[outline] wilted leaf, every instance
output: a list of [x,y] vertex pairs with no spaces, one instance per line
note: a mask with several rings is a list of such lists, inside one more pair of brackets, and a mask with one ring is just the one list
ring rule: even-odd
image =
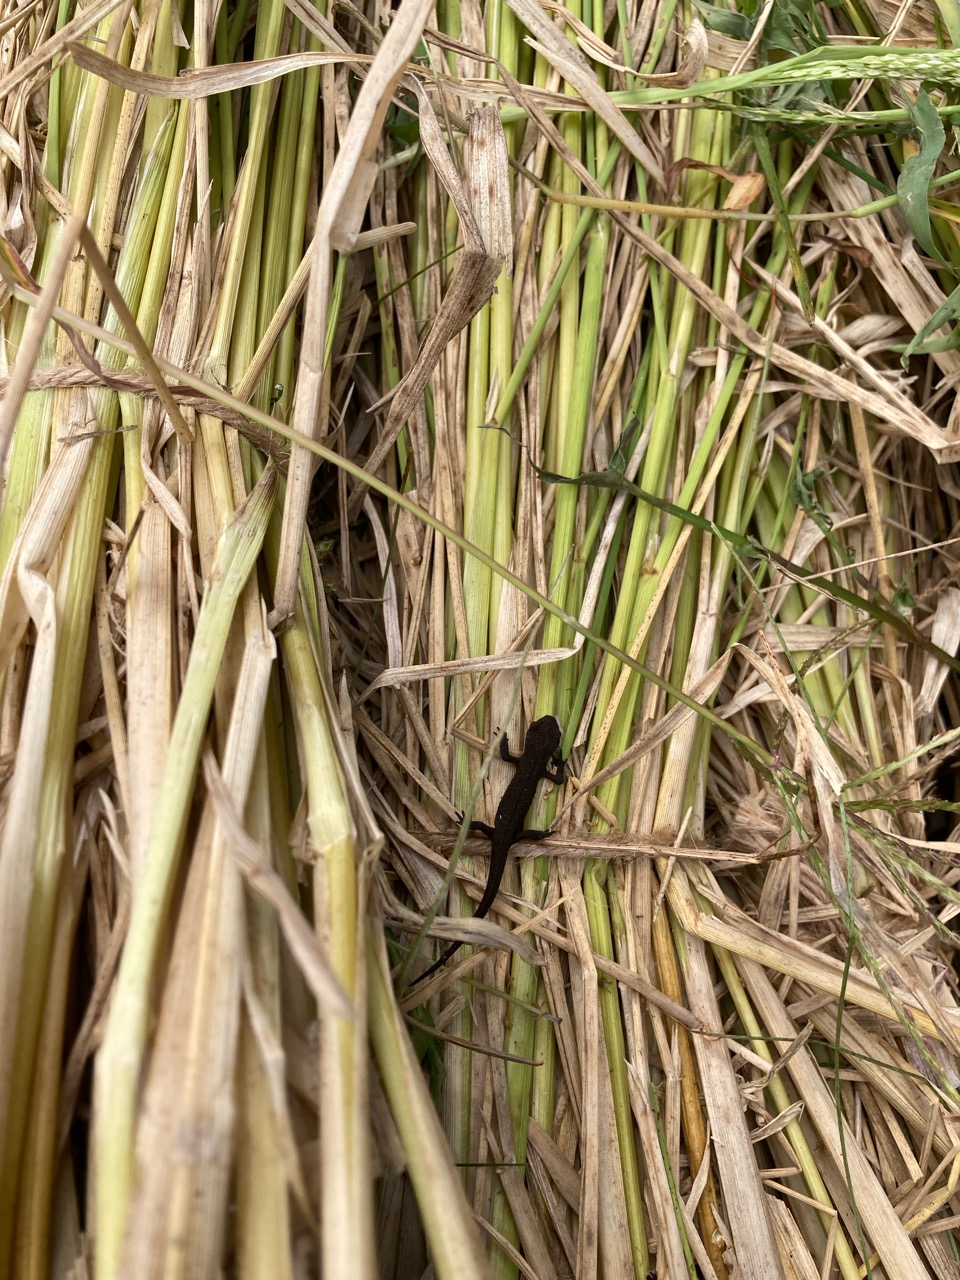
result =
[[764,189],[765,185],[765,179],[762,173],[748,173],[737,177],[723,203],[723,208],[730,210],[746,210],[752,202],[757,199]]

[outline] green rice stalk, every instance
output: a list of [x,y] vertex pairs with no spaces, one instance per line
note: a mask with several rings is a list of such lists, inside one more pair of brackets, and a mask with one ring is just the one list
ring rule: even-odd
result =
[[[319,99],[320,69],[310,68],[303,73],[300,97],[299,127],[293,175],[288,250],[286,269],[287,278],[292,279],[300,258],[305,235],[314,140]],[[292,326],[288,326],[281,337],[269,384],[272,396],[274,384],[283,387],[279,400],[278,415],[287,419],[292,403],[296,335]],[[287,95],[292,99],[289,110],[292,115],[297,91],[292,86],[286,93],[281,105],[280,125],[285,121],[284,107]],[[316,40],[310,36],[307,48],[315,48]],[[325,13],[325,3],[317,7]]]
[[174,1275],[194,1268],[207,1275],[219,1265],[227,1227],[235,1117],[232,1099],[236,1071],[245,947],[242,880],[230,846],[236,838],[224,809],[243,812],[259,750],[265,701],[277,645],[264,627],[246,645],[223,754],[221,796],[212,785],[196,839],[174,936],[171,957],[138,1123],[138,1148],[151,1157],[141,1163],[129,1210],[122,1259],[123,1272],[147,1276]]
[[275,496],[276,474],[268,470],[222,535],[214,572],[203,599],[170,744],[146,860],[146,876],[134,905],[95,1076],[95,1139],[98,1176],[96,1206],[98,1272],[108,1280],[117,1274],[135,1168],[136,1093],[141,1059],[146,1043],[149,992],[179,862],[197,763],[222,659],[237,603],[258,555]]
[[41,1280],[51,1273],[50,1242],[53,1193],[59,1138],[59,1110],[54,1104],[59,1095],[63,1059],[64,1015],[68,1005],[72,957],[81,902],[79,890],[84,875],[65,861],[57,901],[46,995],[35,1060],[32,1094],[39,1104],[31,1107],[24,1136],[21,1180],[18,1190],[16,1234],[13,1249],[12,1272],[26,1280]]
[[[478,430],[486,422],[490,383],[490,331],[492,303],[488,303],[470,322],[467,362],[467,390],[465,428],[464,532],[467,539],[495,558],[495,538],[498,512],[503,518],[510,496],[498,494],[499,464],[499,444],[496,433]],[[472,557],[463,563],[463,587],[471,656],[488,651],[491,623],[491,574],[484,564]],[[458,794],[464,793],[469,771],[467,755],[460,751],[457,766]]]
[[[44,171],[54,187],[60,189],[61,175],[61,158],[63,154],[63,141],[61,134],[64,117],[61,111],[61,105],[64,75],[62,65],[53,70],[50,78],[49,101],[49,114],[47,144],[44,155]],[[69,0],[59,0],[55,29],[58,33],[66,25],[69,6]],[[44,219],[45,225],[51,215],[47,213]]]
[[[264,1079],[261,1047],[257,1042],[248,1017],[242,1017],[238,1050],[238,1097],[236,1175],[236,1248],[240,1268],[252,1280],[292,1280],[294,1273],[290,1244],[291,1224],[287,1170],[278,1123]],[[251,922],[251,945],[255,987],[274,1023],[280,1022],[280,958],[275,916],[258,904],[247,904]],[[258,832],[254,818],[250,835],[259,842],[267,832]]]
[[[65,498],[64,510],[71,510],[56,589],[56,623],[52,611],[52,592],[41,585],[33,606],[43,612],[43,642],[49,652],[45,688],[41,676],[45,662],[34,662],[34,674],[40,682],[32,697],[49,699],[46,713],[38,706],[29,730],[36,740],[32,751],[21,737],[24,767],[36,767],[32,784],[40,789],[37,801],[20,794],[37,812],[36,820],[19,827],[12,810],[3,848],[16,831],[18,842],[30,828],[36,832],[33,890],[21,970],[18,961],[7,966],[10,1025],[15,1025],[18,1004],[20,1017],[13,1070],[8,1105],[13,1121],[5,1136],[3,1162],[4,1210],[0,1210],[0,1260],[8,1255],[22,1130],[46,978],[57,892],[64,849],[66,781],[72,770],[77,710],[89,622],[91,597],[105,506],[111,478],[114,440],[109,434],[116,421],[117,401],[114,392],[93,390],[89,396],[98,426],[107,437],[82,444],[72,458],[62,451],[54,456],[54,468],[69,462],[77,499]],[[117,125],[121,94],[87,78],[90,117],[116,138],[114,156],[125,154],[126,136]],[[118,286],[136,303],[142,283],[148,228],[134,226],[117,271]],[[71,179],[79,208],[86,208],[96,175],[110,160],[94,165],[99,132],[91,128]],[[78,431],[86,415],[87,393],[66,390],[55,397],[63,407],[66,434]],[[117,186],[104,183],[94,213],[101,243],[112,234]],[[145,208],[156,204],[162,171],[147,164],[139,194]],[[84,279],[75,269],[67,282],[67,300],[79,301]],[[98,347],[96,354],[103,364],[117,368],[116,354]],[[19,456],[16,464],[31,472],[40,453]],[[115,49],[124,40],[118,14],[109,45]],[[86,305],[99,312],[100,289],[91,288]],[[12,943],[25,922],[21,922],[7,933]],[[36,768],[38,752],[46,750],[44,769]],[[32,432],[25,437],[31,447],[42,443]],[[55,720],[48,720],[50,706],[58,708]],[[9,856],[0,853],[0,861],[10,865]],[[16,990],[23,974],[23,991]]]
[[[161,426],[158,409],[144,414],[142,399],[122,392],[120,399],[122,420],[134,428],[123,433],[124,492],[129,538],[142,511],[142,524],[129,549],[127,560],[127,669],[128,729],[131,769],[140,782],[131,792],[127,812],[131,872],[135,884],[140,881],[173,720],[172,700],[174,653],[171,551],[172,532],[169,505],[157,500],[165,491],[160,474],[147,497],[147,474],[140,458],[152,455],[152,435]],[[185,161],[190,106],[181,103],[175,122],[166,175],[138,312],[138,324],[147,344],[181,359],[193,340],[192,318],[176,267],[171,274],[171,257],[181,197],[179,176]],[[128,358],[127,370],[137,366]],[[143,440],[145,417],[148,440]],[[189,495],[180,493],[181,504]],[[164,316],[162,334],[158,322]]]
[[[332,722],[316,659],[317,647],[299,603],[292,624],[281,633],[280,642],[296,724],[301,774],[307,802],[306,820],[312,858],[315,929],[326,947],[335,973],[357,1014],[350,1019],[324,1012],[320,1018],[319,1087],[323,1102],[320,1158],[322,1175],[321,1246],[325,1276],[364,1277],[375,1275],[372,1187],[370,1164],[367,1071],[364,1019],[366,980],[358,947],[363,936],[366,886],[358,871],[357,839],[337,747],[338,730]],[[268,541],[267,558],[271,574],[277,574],[280,538],[277,515]]]
[[[233,102],[230,94],[219,94],[213,102],[214,122],[215,126],[210,135],[211,155],[214,161],[211,174],[211,211],[220,223],[225,221],[235,193],[237,176],[236,140],[234,135]],[[214,38],[217,62],[225,64],[231,61],[236,52],[236,45],[232,42],[228,22],[227,9],[220,7]],[[241,4],[236,12],[247,7]]]
[[[664,762],[664,776],[653,821],[655,830],[679,830],[693,804],[692,828],[697,835],[702,824],[702,796],[696,788],[697,762],[706,759],[710,736],[706,726],[690,723],[671,737]],[[719,637],[715,634],[723,599],[729,588],[730,550],[717,541],[713,550],[713,568],[705,601],[701,599],[699,586],[689,591],[688,598],[679,605],[679,617],[697,618],[695,646],[689,628],[685,645],[678,630],[673,644],[674,680],[697,681],[715,659]],[[750,505],[745,503],[746,480],[753,462],[753,432],[741,430],[736,452],[725,466],[719,487],[725,517],[739,527],[749,517]],[[693,1164],[697,1163],[704,1149],[705,1129],[696,1088],[692,1045],[682,1027],[678,1031],[681,1060],[681,1099],[685,1135]],[[679,995],[676,964],[670,935],[660,920],[654,930],[658,967],[665,989]],[[702,1237],[708,1249],[714,1251],[715,1229],[713,1218],[716,1190],[711,1176],[699,1206]],[[705,438],[709,440],[718,412],[726,412],[733,387],[745,364],[743,355],[737,357],[721,389]],[[748,401],[743,390],[738,408],[745,412]],[[688,564],[695,564],[698,557],[691,555]],[[726,439],[732,441],[729,428]],[[735,414],[731,430],[739,415]]]
[[[550,414],[549,434],[563,442],[559,447],[560,469],[570,466],[579,467],[586,430],[588,394],[593,384],[592,367],[597,344],[600,286],[605,264],[606,237],[595,235],[588,250],[582,309],[579,279],[575,270],[566,272],[559,295],[560,311],[550,399],[543,402]],[[577,500],[576,490],[558,494],[554,541],[554,558],[549,571],[550,590],[564,604],[577,598],[577,587],[569,588],[567,550],[573,543],[573,516]],[[533,1068],[518,1060],[507,1064],[507,1081],[515,1158],[522,1164],[526,1159],[527,1128],[534,1078]],[[538,1019],[519,1007],[511,1020],[505,1048],[516,1059],[532,1059]],[[540,979],[532,967],[519,961],[512,964],[510,991],[522,1006],[535,1007]],[[538,715],[548,708],[564,721],[570,696],[557,697],[554,668],[547,667],[538,685]],[[495,1230],[515,1244],[520,1240],[506,1196],[498,1185],[494,1193],[492,1221]],[[540,904],[546,881],[546,868],[541,860],[526,863],[521,870],[521,891],[527,900]],[[566,144],[573,155],[579,157],[583,148],[580,119],[572,115],[560,124]],[[576,233],[579,217],[575,208],[565,205],[560,214],[561,247],[566,249]],[[502,1250],[494,1258],[495,1274],[505,1278],[516,1275],[516,1267]],[[488,433],[497,439],[501,463],[508,468],[503,480],[508,480],[514,459],[506,452],[508,441],[498,433]],[[513,24],[503,24],[511,42],[501,59],[512,71],[508,58],[515,57]],[[498,372],[512,367],[511,352],[501,339]],[[561,182],[565,189],[578,190],[578,177],[564,165]],[[542,641],[547,648],[562,643],[547,623]],[[568,663],[566,669],[568,686],[576,675]],[[501,517],[496,527],[509,529],[510,521]]]
[[[203,372],[213,381],[225,384],[227,377],[228,355],[246,249],[246,241],[258,184],[263,166],[269,126],[273,108],[273,85],[261,84],[251,88],[248,144],[238,184],[238,192],[230,236],[224,249],[220,285],[215,301],[216,310]],[[267,3],[258,9],[254,56],[259,59],[275,56],[279,51],[285,9],[281,3]],[[205,443],[210,446],[208,434],[216,430],[212,423],[204,428]],[[221,510],[220,521],[228,519],[228,514]]]
[[[138,326],[145,342],[152,349],[156,340],[167,282],[180,188],[176,175],[183,172],[190,112],[184,103],[175,113],[168,107],[155,132],[156,157],[154,162],[163,173],[164,186],[151,230],[153,235],[138,311]],[[120,393],[121,413],[125,424],[133,425],[134,429],[124,434],[124,471],[126,504],[131,525],[139,511],[147,483],[140,463],[143,407],[141,398],[128,393]],[[131,593],[135,592],[137,549],[135,542],[128,555],[128,572],[131,576]],[[138,364],[130,358],[126,367],[133,372]]]
[[401,1020],[389,981],[389,968],[379,931],[372,928],[367,959],[370,1034],[381,1077],[402,1144],[439,1280],[485,1280],[491,1273],[485,1259],[472,1211],[467,1203],[407,1032]]
[[[312,140],[319,69],[285,78],[281,90],[269,191],[267,196],[267,166],[261,163],[254,209],[246,245],[237,321],[232,329],[231,378],[235,385],[250,365],[257,338],[264,333],[279,304],[285,284],[300,262],[305,213],[304,148]],[[291,1274],[292,1265],[285,1142],[260,1060],[263,1051],[246,1016],[242,1020],[239,1053],[237,1184],[243,1210],[237,1216],[237,1250],[249,1275]],[[250,901],[247,908],[253,983],[276,1040],[281,1036],[280,992],[282,980],[276,916],[262,904]],[[293,373],[292,327],[287,326],[252,397],[262,410],[270,410],[275,381],[284,387],[279,399],[281,414],[291,402]],[[289,819],[272,835],[268,758],[261,752],[246,820],[260,833],[259,846],[287,848]],[[241,452],[247,483],[251,480],[249,449],[244,443]],[[304,79],[312,88],[313,102],[303,107]],[[282,775],[273,777],[275,786],[285,794],[286,782]],[[296,989],[297,977],[288,975]]]
[[[487,422],[492,391],[502,385],[512,364],[513,292],[509,268],[503,268],[494,295],[471,320],[467,330],[466,382],[464,416],[463,529],[467,538],[497,562],[509,563],[514,538],[512,513],[513,479],[509,444],[496,433],[479,429]],[[501,625],[501,603],[515,599],[512,593],[501,594],[501,583],[484,562],[470,555],[462,561],[462,591],[467,657],[491,652]],[[449,1054],[449,1066],[457,1084],[449,1090],[446,1105],[447,1125],[456,1159],[464,1165],[476,1161],[474,1138],[478,1104],[474,1096],[473,1063],[469,1054]],[[462,743],[455,743],[453,758],[454,794],[459,805],[463,805],[471,793],[477,755]],[[516,51],[511,49],[513,27],[501,16],[502,5],[491,6],[486,15],[488,39],[502,33],[507,66],[515,65]],[[453,1028],[459,1038],[467,1042],[473,1035],[471,1012],[465,1007]],[[493,725],[488,720],[483,702],[473,713],[473,726],[482,739]],[[454,707],[461,705],[471,695],[468,685],[453,684]],[[458,890],[459,910],[466,915],[473,909],[469,900]],[[501,699],[494,701],[492,719],[502,715]],[[498,781],[500,769],[495,763],[490,774]]]
[[[501,393],[490,421],[499,425],[505,421],[536,352],[541,344],[544,330],[556,308],[566,279],[571,267],[579,265],[580,247],[594,221],[595,213],[588,208],[578,218],[575,229],[565,247],[562,259],[545,293],[535,322],[513,367],[509,380]],[[608,151],[596,179],[603,186],[610,178],[620,154],[620,145],[614,142]],[[550,455],[548,451],[547,458],[550,466]]]
[[[263,334],[277,309],[287,285],[300,261],[306,211],[302,178],[298,183],[302,163],[301,156],[307,137],[312,138],[316,110],[309,112],[310,120],[301,122],[300,117],[307,105],[304,100],[304,76],[310,72],[285,77],[281,87],[275,130],[269,195],[266,199],[267,213],[263,228],[263,248],[259,255],[247,247],[252,262],[260,261],[260,277],[257,295],[258,320],[257,334]],[[256,404],[268,412],[274,400],[274,386],[278,384],[284,388],[278,399],[279,413],[286,417],[291,401],[292,366],[287,364],[291,355],[289,337],[284,349],[284,337],[290,332],[289,327],[281,338],[282,355],[274,354],[255,394]],[[316,103],[316,86],[319,72],[316,68],[311,85]],[[282,360],[284,366],[282,379],[278,365]],[[262,170],[262,181],[266,181],[266,166]]]
[[[63,399],[63,392],[51,398],[42,394],[42,407],[36,420],[28,419],[25,430],[15,432],[3,509],[0,513],[0,565],[5,566],[16,531],[45,468],[50,446],[51,399]],[[108,85],[87,75],[83,80],[85,91],[75,118],[71,145],[75,150],[77,138],[84,148],[75,159],[68,176],[68,190],[72,207],[77,214],[85,214],[90,205],[97,168],[95,163],[108,97]],[[97,35],[106,43],[112,30],[114,48],[123,28],[115,13],[104,22]],[[53,343],[45,348],[42,360],[53,363]],[[45,279],[45,264],[43,260],[37,273],[41,286]],[[73,264],[70,278],[76,291],[77,265]],[[45,244],[46,252],[52,254],[56,249],[49,237]],[[76,298],[71,296],[65,304],[79,311]],[[63,352],[66,339],[57,335],[58,350]],[[117,93],[110,95],[116,111]]]
[[[368,1120],[366,1037],[361,1015],[350,1020],[333,1016],[321,1019],[320,1086],[324,1104],[320,1169],[324,1172],[322,1213],[324,1273],[336,1277],[374,1276],[373,1225]],[[331,792],[330,779],[336,778],[330,733],[322,727],[327,714],[319,698],[319,683],[315,681],[314,696],[304,705],[303,695],[312,654],[307,651],[302,627],[285,631],[283,649],[296,693],[297,716],[303,741],[309,728],[313,740],[304,747],[303,771],[310,805],[307,820],[317,855],[313,880],[317,932],[328,942],[333,969],[356,1008],[362,1010],[366,980],[356,950],[362,937],[361,921],[365,910],[365,886],[357,876],[358,853],[349,814],[345,812],[340,792]]]
[[31,366],[49,367],[54,361],[54,340],[50,324],[50,318],[79,234],[80,218],[70,220],[50,258],[44,277],[46,284],[42,299],[31,314],[26,306],[18,308],[15,320],[30,314],[30,324],[21,329],[22,341],[11,341],[11,350],[16,350],[17,358],[4,402],[3,444],[13,435],[9,455],[9,470],[0,519],[0,566],[5,574],[9,572],[10,554],[45,470],[48,457],[54,395],[52,391],[26,392]]
[[[821,722],[825,723],[835,715],[838,720],[838,727],[847,741],[855,741],[856,734],[848,703],[842,696],[844,676],[836,660],[830,660],[821,667],[803,672],[797,683]],[[794,527],[799,517],[786,489],[786,467],[776,453],[771,459],[767,475],[767,485],[759,495],[756,510],[756,519],[764,545],[770,545],[774,511],[785,513],[787,529]],[[794,623],[817,603],[817,595],[802,586],[790,590],[777,612],[781,623]],[[793,653],[792,660],[798,671],[811,653]],[[823,610],[813,614],[813,622],[823,624],[829,623],[829,615]]]
[[[288,1186],[295,1181],[290,1166],[293,1155],[263,1062],[264,1052],[245,1002],[241,1023],[238,1056],[236,1186],[237,1190],[236,1249],[242,1272],[253,1280],[292,1280],[291,1210]],[[276,663],[254,775],[244,817],[251,838],[261,850],[269,850],[293,900],[297,897],[296,872],[289,843],[292,826],[288,789],[296,789],[296,752],[279,737],[282,722],[289,724],[289,709],[282,706]],[[312,1016],[301,975],[286,959],[280,945],[276,913],[266,903],[248,898],[246,907],[251,987],[278,1044],[282,1041],[284,1010],[289,1024],[305,1034]],[[280,519],[275,509],[266,537],[267,555],[276,555]]]
[[[669,363],[660,367],[650,443],[643,464],[642,487],[662,492],[679,402],[677,380],[691,341],[694,308],[692,299],[681,291],[673,303]],[[625,1052],[616,990],[600,991],[621,1153],[621,1163],[627,1182],[627,1200],[635,1258],[640,1258],[647,1245],[641,1209],[639,1172],[634,1144],[628,1080],[623,1066]],[[647,605],[655,588],[662,587],[662,575],[649,575],[634,597],[648,540],[648,522],[642,508],[637,512],[623,581],[624,585],[611,633],[622,645],[628,636],[635,637],[648,614]],[[615,759],[625,748],[639,688],[614,696],[614,667],[607,663],[598,696],[598,706],[606,709],[608,726],[613,705],[617,710],[605,747],[606,759]],[[592,939],[599,954],[612,955],[612,943],[605,891],[606,867],[593,863],[585,874],[585,887]],[[697,274],[701,272],[709,238],[689,226],[682,229],[681,259]],[[721,137],[707,113],[698,113],[689,146],[692,155],[710,155]],[[615,810],[619,787],[612,783],[597,793],[602,804]],[[687,199],[694,204],[704,203],[703,180],[690,178],[702,191],[688,190]],[[637,652],[637,640],[632,638],[631,647]]]
[[[26,1273],[33,1266],[37,1275],[44,1274],[46,1245],[48,1237],[49,1194],[52,1182],[56,1108],[53,1104],[54,1092],[49,1102],[35,1110],[34,1114],[47,1117],[46,1134],[38,1134],[41,1151],[34,1151],[28,1134],[24,1160],[32,1175],[23,1212],[31,1224],[18,1230],[17,1253],[32,1260],[23,1264]],[[161,146],[147,159],[137,201],[134,206],[136,216],[145,224],[138,229],[135,223],[129,229],[127,252],[120,265],[119,278],[134,297],[138,295],[142,273],[142,259],[146,251],[151,221],[156,215],[157,200],[166,157]],[[45,1009],[45,1025],[59,1027],[56,1035],[62,1035],[62,1024],[56,1023],[65,1010],[68,955],[63,955],[59,936],[55,935],[55,957],[60,954],[64,969],[60,972],[52,965]],[[101,352],[105,365],[117,364],[117,352]],[[59,1042],[54,1038],[49,1044],[58,1064],[62,1053]],[[117,318],[112,309],[107,324],[118,325]],[[69,911],[63,918],[63,927],[70,932]],[[34,1189],[35,1195],[30,1197],[30,1187]]]
[[[577,274],[568,269],[577,259],[580,241],[591,222],[566,205],[557,217],[548,211],[541,262],[546,266],[552,265],[551,228],[555,227],[563,239],[564,261],[542,306],[539,317],[494,415],[497,420],[507,417],[513,391],[557,299],[560,305],[560,322],[555,351],[543,356],[541,397],[551,416],[544,444],[552,465],[562,472],[577,474],[581,466],[593,380],[602,281],[606,266],[606,236],[603,221],[593,232],[587,252],[582,308]],[[569,561],[568,549],[573,545],[577,492],[558,488],[553,544],[554,560],[549,572],[550,590],[569,608],[577,608],[582,590],[583,563]],[[507,1069],[516,1156],[522,1162],[526,1151],[526,1118],[531,1108],[531,1093],[536,1077],[538,1090],[549,1087],[541,1074],[518,1062],[510,1062]],[[572,697],[573,667],[567,664],[563,678],[567,687],[562,695],[555,684],[556,674],[550,666],[542,671],[537,694],[538,714],[555,711],[565,722]],[[518,1058],[531,1058],[537,1023],[531,1015],[518,1012],[511,1021],[506,1051]],[[514,961],[510,991],[528,1007],[537,1000],[538,976],[528,965]],[[540,902],[546,883],[546,867],[542,858],[521,865],[521,889],[527,901]],[[493,1225],[509,1239],[515,1237],[505,1199],[495,1202]],[[569,116],[564,127],[566,146],[575,157],[581,150],[580,122]],[[563,631],[550,618],[543,634],[545,648],[563,644]],[[579,179],[564,165],[562,183],[575,192]],[[515,1274],[515,1269],[501,1253],[504,1274]],[[608,160],[612,169],[616,150]]]

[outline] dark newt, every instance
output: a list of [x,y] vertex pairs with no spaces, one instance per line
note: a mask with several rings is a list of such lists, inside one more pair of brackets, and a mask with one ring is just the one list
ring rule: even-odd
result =
[[[470,827],[487,835],[491,843],[491,860],[488,880],[473,918],[483,918],[496,900],[511,845],[520,840],[539,840],[550,834],[548,830],[524,829],[522,824],[534,798],[538,783],[544,779],[559,784],[563,782],[563,764],[557,754],[561,738],[561,728],[555,717],[547,715],[533,722],[527,730],[522,754],[517,756],[510,752],[507,735],[500,740],[500,752],[502,759],[515,765],[515,775],[506,788],[497,807],[494,826],[478,821],[471,822]],[[458,941],[451,944],[434,963],[415,979],[411,985],[417,985],[446,963],[463,943]],[[552,761],[558,766],[552,770],[548,767]]]

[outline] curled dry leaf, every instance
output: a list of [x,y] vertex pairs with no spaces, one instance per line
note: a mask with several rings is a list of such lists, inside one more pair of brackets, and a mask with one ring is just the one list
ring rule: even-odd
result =
[[701,76],[710,56],[710,46],[706,29],[700,18],[695,18],[683,35],[683,54],[680,64],[674,72],[663,74],[641,74],[638,78],[650,85],[665,88],[685,88],[697,82]]
[[760,197],[765,188],[766,182],[763,173],[748,173],[736,177],[723,203],[723,208],[730,210],[743,210]]

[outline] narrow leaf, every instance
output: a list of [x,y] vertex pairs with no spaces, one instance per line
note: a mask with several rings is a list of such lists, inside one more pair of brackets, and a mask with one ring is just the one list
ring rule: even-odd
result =
[[908,226],[916,239],[926,252],[940,264],[949,269],[949,265],[941,255],[934,242],[931,228],[929,206],[929,189],[936,165],[945,145],[945,132],[943,124],[925,91],[921,88],[910,111],[914,126],[920,137],[921,148],[919,153],[909,156],[904,162],[897,183],[898,198]]

